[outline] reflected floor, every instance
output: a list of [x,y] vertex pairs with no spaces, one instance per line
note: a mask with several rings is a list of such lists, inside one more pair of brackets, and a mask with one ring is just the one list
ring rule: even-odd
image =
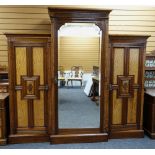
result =
[[97,106],[95,102],[91,101],[90,97],[87,97],[82,89],[78,87],[77,88],[73,87],[74,88],[59,88],[58,93],[59,93],[58,98],[58,106],[59,112],[58,110],[59,116],[59,128],[97,128],[99,127],[100,119],[100,109],[99,105]]

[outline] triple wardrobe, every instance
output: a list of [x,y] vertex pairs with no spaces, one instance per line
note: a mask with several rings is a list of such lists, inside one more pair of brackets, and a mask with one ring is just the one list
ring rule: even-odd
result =
[[[111,10],[74,9],[63,9],[49,8],[49,14],[51,21],[51,34],[6,34],[8,41],[9,63],[9,99],[10,131],[8,137],[8,143],[15,143],[38,142],[62,143],[91,142],[108,141],[109,138],[140,138],[144,137],[143,125],[142,121],[143,115],[144,83],[144,66],[146,43],[149,36],[127,35],[109,35],[108,28],[109,14]],[[99,27],[102,32],[101,35],[100,48],[101,52],[100,59],[101,60],[100,69],[101,76],[100,81],[100,123],[98,128],[59,128],[58,108],[58,88],[57,81],[58,59],[58,29],[66,23],[92,23]]]

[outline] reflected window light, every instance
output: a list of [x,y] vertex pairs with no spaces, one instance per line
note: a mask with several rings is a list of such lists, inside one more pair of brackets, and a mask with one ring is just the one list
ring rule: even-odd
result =
[[59,34],[59,36],[74,36],[79,37],[77,36],[82,37],[96,36],[100,36],[100,28],[94,24],[90,23],[66,23],[65,25],[61,26],[61,27],[58,32]]

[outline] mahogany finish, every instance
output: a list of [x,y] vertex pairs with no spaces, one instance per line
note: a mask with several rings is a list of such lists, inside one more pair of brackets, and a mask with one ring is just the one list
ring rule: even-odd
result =
[[[143,137],[143,131],[141,122],[142,120],[142,111],[143,89],[143,66],[145,51],[145,46],[146,40],[148,36],[114,36],[110,36],[111,57],[111,82],[113,78],[113,61],[114,56],[113,49],[116,48],[124,48],[127,54],[123,56],[126,58],[122,60],[127,68],[124,72],[125,76],[123,75],[118,75],[117,84],[111,85],[110,86],[106,83],[106,91],[104,100],[107,100],[104,103],[101,95],[102,102],[101,103],[101,117],[100,128],[84,129],[59,129],[58,124],[57,111],[58,113],[57,104],[57,83],[55,83],[55,78],[57,71],[54,66],[58,67],[56,59],[57,55],[56,50],[52,48],[53,53],[48,50],[47,63],[48,69],[45,70],[48,72],[47,80],[48,78],[48,86],[39,85],[38,77],[31,77],[33,71],[28,71],[30,77],[21,77],[22,85],[15,85],[15,71],[11,68],[15,66],[13,59],[15,56],[12,51],[13,51],[15,45],[26,47],[31,45],[23,44],[25,36],[31,43],[34,43],[30,41],[33,37],[35,38],[36,36],[42,39],[41,35],[7,35],[9,40],[9,47],[10,80],[11,85],[10,88],[10,95],[11,99],[10,106],[10,117],[13,118],[10,123],[11,127],[11,133],[9,137],[9,143],[21,143],[32,142],[49,141],[52,143],[68,143],[83,142],[108,141],[108,132],[109,134],[109,138],[118,138],[139,137]],[[28,103],[28,113],[29,119],[28,123],[29,127],[27,128],[19,128],[16,126],[17,122],[17,112],[16,99],[14,95],[17,91],[22,91],[22,88],[26,88],[25,83],[24,85],[25,80],[31,80],[36,82],[35,86],[36,86],[36,94],[24,96],[27,92],[24,89],[21,97],[24,99],[31,99]],[[48,88],[48,103],[45,107],[45,114],[46,126],[42,127],[34,127],[33,108],[32,103],[32,99],[40,98],[37,90],[47,90]],[[113,90],[118,90],[117,98],[123,98],[122,115],[122,124],[112,124],[113,107],[111,103]],[[140,49],[139,55],[139,67],[137,67],[142,69],[138,71],[138,84],[134,84],[135,75],[129,75],[129,52],[128,54],[130,48],[136,48]],[[127,98],[133,98],[134,94],[133,91],[134,89],[138,90],[139,97],[137,99],[138,105],[137,103],[136,119],[136,123],[127,123],[128,111],[128,102]],[[50,37],[49,35],[43,35],[44,43],[49,50],[50,45],[49,41]],[[129,86],[123,86],[123,80],[127,80],[129,82]],[[107,97],[109,92],[110,88],[110,106]],[[28,89],[28,92],[32,91],[31,85]],[[40,46],[40,42],[36,44],[34,46]],[[105,87],[105,83],[102,82],[102,87]],[[53,42],[55,46],[57,45],[57,42]],[[110,70],[109,66],[107,66],[107,70]],[[105,77],[109,77],[107,72]],[[33,62],[28,62],[29,65]],[[55,66],[51,64],[55,63]],[[102,57],[102,59],[106,57]],[[46,133],[43,132],[46,131]]]
[[[10,103],[10,128],[9,143],[19,143],[34,142],[49,141],[48,130],[48,108],[49,104],[47,94],[48,96],[48,83],[49,79],[48,75],[50,75],[48,66],[50,66],[48,60],[50,53],[50,35],[42,34],[6,34],[8,39],[9,65],[9,79],[10,87],[9,85]],[[39,72],[36,76],[33,70],[37,70],[43,68],[43,73]],[[43,118],[42,118],[34,113],[37,112],[43,113]],[[42,109],[37,109],[36,104],[45,108]],[[41,62],[41,58],[43,62],[40,66],[34,67],[39,64],[36,63]],[[38,60],[34,62],[33,57],[36,56]],[[45,94],[41,101],[40,94]],[[35,47],[37,51],[37,56],[34,54]],[[42,49],[43,57],[39,55],[41,54],[40,49]],[[24,64],[19,64],[19,60],[23,63]],[[17,67],[20,67],[20,70],[16,70]],[[45,84],[43,85],[41,84],[41,80]],[[18,73],[21,72],[20,78]],[[43,79],[40,79],[42,75]],[[18,59],[17,58],[18,55]]]
[[9,94],[7,93],[0,93],[0,145],[4,145],[7,144],[7,136],[9,133],[8,134],[9,130],[8,132],[9,128]]
[[77,133],[75,134],[68,133],[68,135],[55,135],[51,136],[51,143],[54,144],[70,143],[86,143],[90,142],[88,143],[93,142],[101,142],[106,141],[104,142],[108,141],[108,137],[107,133],[95,133],[91,134],[87,133],[89,134],[84,133],[78,134]]
[[[49,13],[51,21],[51,35],[39,34],[7,34],[9,49],[9,79],[10,87],[9,85],[10,101],[10,128],[9,143],[15,143],[38,142],[49,141],[52,143],[62,143],[89,142],[106,141],[111,138],[143,137],[142,121],[144,84],[144,64],[146,40],[149,36],[112,35],[108,36],[108,23],[110,10],[71,9],[59,9],[49,8]],[[102,30],[101,49],[101,63],[100,70],[101,74],[100,119],[100,128],[76,129],[60,129],[58,126],[58,88],[57,84],[58,58],[58,29],[66,23],[94,23]],[[34,75],[33,61],[32,47],[39,47],[43,48],[43,52],[44,54],[43,59],[44,84],[41,84],[41,75]],[[22,57],[25,59],[26,72],[24,75],[20,75],[20,80],[17,76],[18,70],[16,72],[17,59],[15,47],[26,48],[26,55]],[[34,102],[40,103],[41,98],[41,92],[44,92],[44,108],[39,111],[44,113],[44,119],[36,123],[44,122],[43,125],[35,126],[35,109]],[[134,65],[134,75],[131,71],[130,64],[131,59],[130,50],[138,48],[138,52],[133,53],[137,59],[138,66]],[[19,121],[18,114],[19,111],[18,106],[24,106],[26,102],[27,108],[26,113],[28,117],[23,117],[24,121]],[[119,61],[122,65],[114,70],[114,66],[115,57],[118,53],[122,54],[122,52],[117,52],[116,48],[119,49],[123,49],[123,58],[118,55]],[[23,53],[23,49],[20,49],[18,58]],[[117,99],[117,106],[114,105],[113,99]],[[19,125],[19,122],[24,123],[23,127]],[[20,97],[17,95],[19,91],[21,93]],[[22,103],[17,104],[18,100]],[[121,74],[117,74],[117,72],[122,72]],[[113,119],[116,113],[115,121]],[[20,83],[16,84],[19,79]],[[22,68],[20,72],[24,72]],[[113,81],[115,78],[115,84]]]
[[[144,95],[144,116],[143,114],[144,119],[143,123],[144,127],[144,130],[147,135],[153,139],[155,139],[155,95],[150,94],[146,92]],[[154,89],[153,91],[152,89],[153,94],[155,93]]]
[[[144,136],[142,124],[143,103],[144,91],[144,67],[145,53],[146,41],[149,36],[138,36],[118,35],[110,35],[110,41],[111,63],[110,84],[111,82],[110,89],[111,87],[110,95],[109,116],[110,120],[109,123],[109,138],[121,138],[140,137]],[[118,68],[114,68],[114,65],[116,65],[122,61],[122,65]],[[118,95],[114,96],[115,92]],[[133,63],[131,67],[131,62]],[[136,67],[136,62],[138,63]],[[113,80],[116,78],[118,80]],[[114,119],[117,117],[117,120]],[[119,117],[119,122],[118,120]]]
[[[52,52],[51,59],[52,57],[51,64],[51,69],[52,81],[51,90],[48,90],[52,93],[52,97],[50,102],[51,104],[49,108],[49,117],[50,115],[49,122],[49,126],[51,137],[50,139],[51,143],[58,143],[75,142],[76,140],[79,142],[92,142],[104,140],[107,140],[108,124],[108,118],[109,90],[109,63],[108,40],[108,24],[109,14],[111,10],[102,10],[80,9],[65,9],[49,8],[49,13],[51,20],[52,26],[51,24],[52,43],[51,41]],[[100,137],[101,138],[95,138],[94,129],[89,129],[83,133],[82,133],[77,130],[76,134],[72,135],[71,136],[72,130],[71,128],[69,133],[64,136],[58,131],[62,130],[58,128],[58,93],[57,82],[54,82],[54,79],[57,79],[58,63],[58,31],[61,26],[65,24],[66,23],[93,23],[97,25],[100,29],[102,31],[101,52],[101,65],[100,69],[101,73],[101,80],[105,79],[104,80],[104,82],[101,82],[100,111],[100,124],[99,133],[95,135]],[[94,136],[84,135],[91,132]]]

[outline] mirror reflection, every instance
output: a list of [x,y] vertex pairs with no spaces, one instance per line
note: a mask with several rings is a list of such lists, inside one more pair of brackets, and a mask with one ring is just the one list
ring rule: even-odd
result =
[[100,124],[100,50],[101,32],[98,26],[92,23],[67,23],[61,27],[58,32],[58,124],[59,128],[99,128]]

